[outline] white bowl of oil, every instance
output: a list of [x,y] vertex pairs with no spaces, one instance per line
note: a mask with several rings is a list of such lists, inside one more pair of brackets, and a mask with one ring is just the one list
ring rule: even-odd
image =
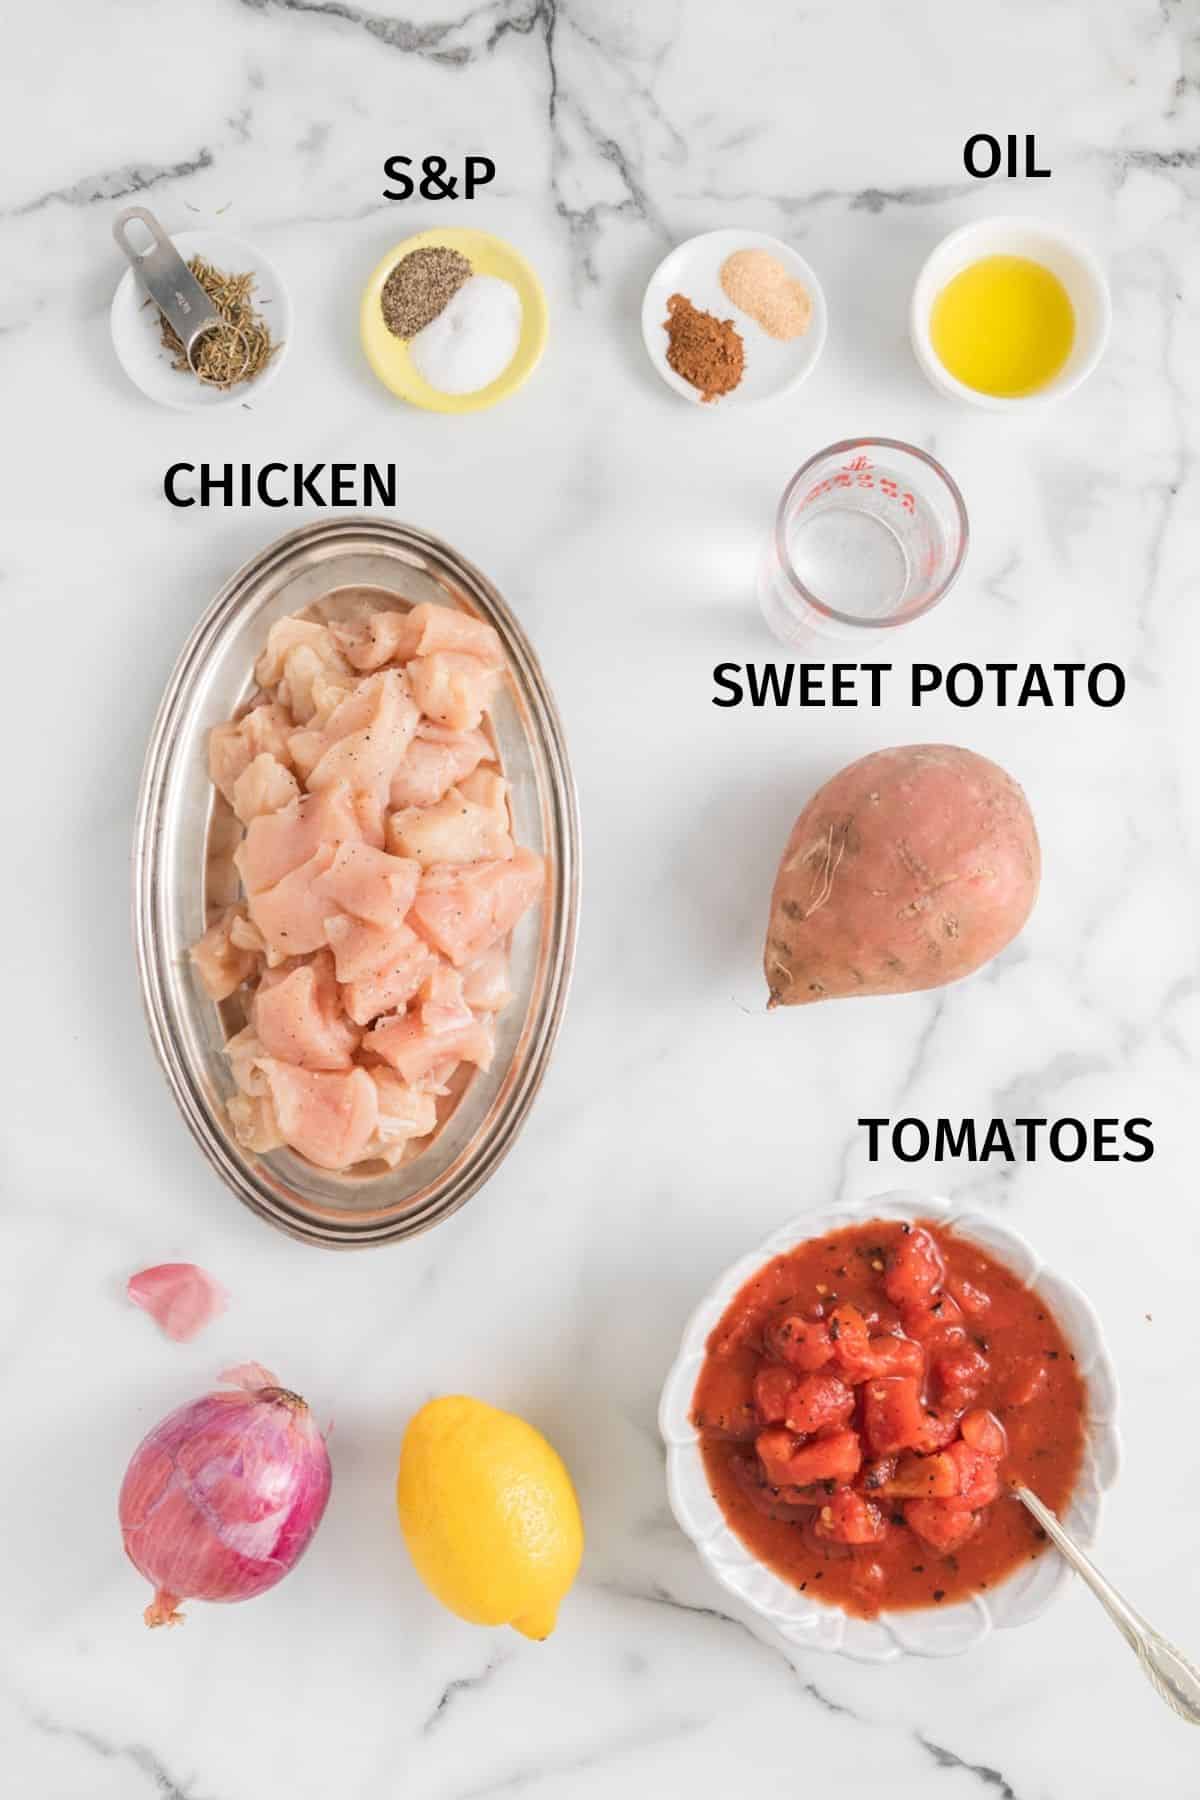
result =
[[1094,370],[1105,348],[1111,325],[1111,305],[1107,280],[1090,250],[1053,224],[1033,218],[996,217],[965,225],[942,240],[927,259],[914,286],[910,314],[911,339],[917,359],[929,381],[945,394],[994,411],[1013,411],[1065,397]]

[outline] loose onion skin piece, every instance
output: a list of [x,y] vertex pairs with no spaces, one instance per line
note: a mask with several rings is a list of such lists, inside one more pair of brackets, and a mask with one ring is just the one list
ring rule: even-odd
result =
[[227,1308],[229,1295],[207,1271],[192,1263],[169,1263],[140,1269],[128,1279],[126,1293],[131,1303],[150,1315],[167,1337],[182,1343],[190,1342]]
[[134,1454],[122,1484],[117,1511],[129,1560],[155,1587],[154,1599],[143,1614],[148,1627],[181,1623],[180,1603],[189,1598],[228,1603],[254,1597],[280,1582],[304,1553],[324,1513],[331,1487],[331,1470],[326,1445],[305,1402],[259,1365],[249,1363],[220,1377],[233,1388],[211,1393],[170,1413],[148,1434]]

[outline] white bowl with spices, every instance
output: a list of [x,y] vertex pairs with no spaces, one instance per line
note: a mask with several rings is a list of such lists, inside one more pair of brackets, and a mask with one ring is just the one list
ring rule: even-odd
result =
[[228,276],[251,276],[250,300],[277,346],[259,374],[223,389],[204,383],[192,373],[174,368],[172,355],[162,342],[162,317],[143,290],[132,266],[127,268],[116,289],[110,311],[110,327],[114,350],[125,373],[148,399],[177,410],[206,411],[224,407],[255,404],[278,375],[290,345],[293,326],[290,299],[279,271],[263,254],[243,240],[222,231],[199,229],[170,233],[172,243],[186,263],[197,257]]
[[[794,393],[809,377],[820,359],[827,333],[828,316],[824,294],[814,270],[794,248],[768,233],[725,227],[690,239],[673,249],[656,268],[646,288],[641,313],[642,336],[651,362],[662,379],[683,399],[711,410],[760,403]],[[707,399],[703,386],[678,371],[686,357],[672,354],[672,338],[681,334],[668,328],[672,318],[694,328],[693,337],[717,343],[715,328],[729,324],[741,342],[742,366],[736,385]],[[713,322],[696,321],[672,303],[676,295]]]

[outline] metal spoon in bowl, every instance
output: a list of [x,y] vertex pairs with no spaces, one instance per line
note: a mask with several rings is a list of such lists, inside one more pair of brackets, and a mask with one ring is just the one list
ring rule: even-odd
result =
[[[113,221],[113,236],[131,264],[140,283],[178,338],[192,372],[202,381],[206,380],[195,360],[199,344],[208,333],[218,330],[230,331],[239,340],[243,359],[240,372],[229,380],[240,380],[250,362],[250,347],[243,332],[224,321],[154,214],[144,207],[134,205],[126,208]],[[131,237],[130,227],[134,222],[142,224],[151,240],[148,248],[139,249]]]
[[1057,1517],[1026,1487],[1014,1482],[1012,1490],[1057,1547],[1064,1558],[1095,1595],[1138,1658],[1140,1665],[1158,1694],[1175,1713],[1191,1723],[1200,1724],[1200,1673],[1184,1656],[1136,1613],[1067,1534]]

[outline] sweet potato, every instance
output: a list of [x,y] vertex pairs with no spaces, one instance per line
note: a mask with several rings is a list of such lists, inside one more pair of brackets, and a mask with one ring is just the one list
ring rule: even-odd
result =
[[1017,935],[1031,912],[1040,879],[1040,850],[1033,820],[1021,787],[997,765],[966,749],[943,745],[925,745],[879,750],[839,772],[810,800],[792,830],[774,885],[764,959],[770,1005],[803,1004],[836,997],[901,993],[935,987],[960,979],[990,960]]

